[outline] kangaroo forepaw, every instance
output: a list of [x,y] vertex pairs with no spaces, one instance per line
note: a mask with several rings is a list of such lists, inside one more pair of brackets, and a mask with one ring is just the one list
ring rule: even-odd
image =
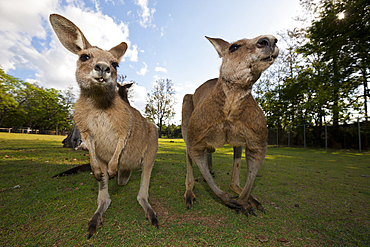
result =
[[100,169],[96,169],[94,170],[93,171],[93,175],[98,182],[99,180],[99,182],[103,180],[103,176],[104,176],[101,170]]
[[184,196],[185,198],[186,208],[189,210],[192,206],[194,202],[195,200],[196,202],[196,198],[193,192],[189,190],[187,191],[186,192]]
[[109,179],[113,179],[116,175],[117,174],[117,170],[112,170],[114,171],[108,170],[108,173]]

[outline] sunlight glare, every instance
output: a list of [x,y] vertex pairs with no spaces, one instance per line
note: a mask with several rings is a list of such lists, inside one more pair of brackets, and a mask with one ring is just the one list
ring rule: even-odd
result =
[[343,12],[339,13],[337,16],[339,20],[340,20],[344,19],[345,15],[345,14],[344,10]]

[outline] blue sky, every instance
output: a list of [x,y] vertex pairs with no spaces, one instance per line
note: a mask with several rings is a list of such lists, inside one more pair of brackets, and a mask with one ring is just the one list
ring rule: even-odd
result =
[[145,97],[151,90],[154,82],[159,78],[171,79],[177,92],[176,99],[177,103],[175,107],[177,115],[172,122],[180,124],[182,98],[186,93],[191,93],[206,80],[218,77],[221,61],[213,47],[204,36],[224,39],[230,42],[243,38],[252,38],[265,34],[277,35],[277,32],[299,26],[292,18],[300,14],[299,0],[267,0],[263,1],[247,0],[186,0],[99,0],[0,0],[0,65],[7,73],[26,81],[35,82],[44,87],[62,90],[72,85],[78,94],[78,86],[74,79],[75,65],[77,58],[74,54],[68,52],[58,41],[48,21],[48,16],[52,13],[58,13],[73,21],[83,32],[91,44],[107,50],[123,41],[129,45],[128,51],[120,63],[118,74],[127,75],[127,79],[136,81],[133,93],[133,105],[142,112],[146,104]]

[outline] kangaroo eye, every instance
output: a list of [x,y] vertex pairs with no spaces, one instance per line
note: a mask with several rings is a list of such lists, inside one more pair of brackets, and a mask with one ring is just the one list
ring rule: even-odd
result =
[[90,59],[90,56],[86,54],[84,54],[80,56],[80,60],[83,62],[84,62]]
[[114,68],[115,69],[117,69],[119,66],[119,64],[115,62],[113,62],[112,65]]
[[231,53],[237,50],[241,45],[234,44],[230,46],[229,49],[229,50]]

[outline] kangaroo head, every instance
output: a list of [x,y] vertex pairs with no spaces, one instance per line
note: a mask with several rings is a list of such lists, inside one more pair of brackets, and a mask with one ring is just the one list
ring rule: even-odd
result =
[[82,93],[84,91],[90,94],[95,92],[99,94],[110,91],[110,92],[115,91],[117,75],[117,69],[120,60],[126,51],[127,49],[127,44],[123,42],[107,51],[91,45],[87,40],[80,29],[70,21],[62,16],[55,14],[50,14],[50,22],[58,38],[64,47],[73,53],[79,56],[77,63],[76,78]]
[[273,35],[266,35],[264,36],[260,36],[253,39],[242,39],[232,43],[220,39],[205,37],[211,42],[222,59],[222,64],[220,70],[220,76],[224,81],[232,83],[241,84],[242,87],[251,87],[260,76],[262,72],[268,68],[275,60],[279,53],[278,47],[276,46],[277,40]]
[[122,85],[117,82],[118,92],[118,93],[122,100],[123,100],[127,103],[130,104],[128,100],[128,89],[135,83],[129,83]]

